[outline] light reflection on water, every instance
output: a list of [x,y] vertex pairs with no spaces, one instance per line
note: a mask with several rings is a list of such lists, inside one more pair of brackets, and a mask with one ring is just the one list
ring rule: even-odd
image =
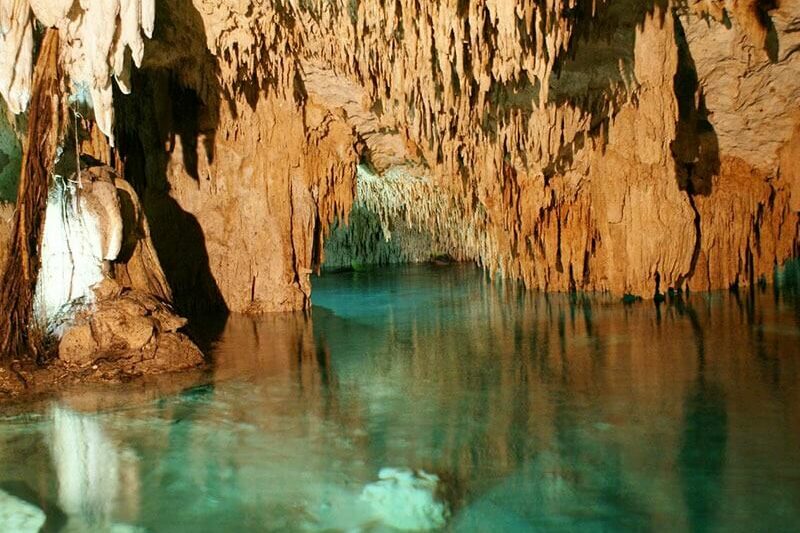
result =
[[358,495],[383,466],[418,468],[439,475],[454,513],[448,528],[459,531],[597,530],[716,531],[791,531],[800,523],[800,302],[794,289],[743,295],[693,295],[683,303],[657,306],[649,301],[626,307],[611,299],[527,294],[492,283],[473,267],[422,267],[323,276],[315,281],[314,313],[229,318],[226,323],[202,328],[212,340],[215,365],[207,383],[164,396],[134,388],[107,394],[72,392],[46,406],[0,420],[0,488],[19,495],[24,486],[39,506],[50,510],[50,530],[103,530],[187,531],[386,530]]

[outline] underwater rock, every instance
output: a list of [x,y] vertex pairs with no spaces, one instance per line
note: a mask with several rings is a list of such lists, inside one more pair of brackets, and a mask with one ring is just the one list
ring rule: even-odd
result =
[[437,496],[440,482],[438,476],[421,471],[414,472],[408,469],[384,468],[379,472],[380,480],[364,487],[360,498],[369,503],[379,520],[389,526],[400,530],[419,531],[438,529],[445,525],[450,513],[447,504],[439,500]]
[[4,531],[19,533],[39,533],[46,520],[46,515],[42,510],[35,506],[0,490],[0,528]]

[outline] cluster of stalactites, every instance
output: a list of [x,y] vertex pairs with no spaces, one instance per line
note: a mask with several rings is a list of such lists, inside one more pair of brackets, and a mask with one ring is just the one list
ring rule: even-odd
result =
[[[486,231],[487,221],[484,213],[465,207],[457,197],[434,185],[430,178],[420,174],[420,169],[397,167],[381,176],[376,175],[363,166],[359,166],[356,205],[377,216],[386,241],[394,237],[393,230],[396,223],[401,220],[404,227],[422,234],[428,234],[431,239],[430,248],[446,253],[458,260],[476,260],[483,263],[484,259],[498,257],[497,246],[491,233]],[[493,270],[496,265],[484,265]]]
[[98,126],[113,141],[112,131],[113,121],[112,77],[116,78],[118,85],[123,92],[130,92],[129,79],[131,64],[140,66],[144,51],[144,38],[152,37],[155,14],[155,0],[0,0],[0,93],[13,113],[25,112],[30,97],[34,39],[34,24],[38,21],[43,27],[58,27],[62,43],[61,60],[74,92],[88,91]]
[[366,0],[352,2],[323,0],[263,2],[232,0],[199,0],[196,4],[205,24],[208,49],[220,60],[224,86],[233,87],[242,80],[269,80],[285,92],[292,89],[303,62],[315,62],[357,81],[366,91],[369,101],[382,104],[383,111],[409,130],[409,136],[424,148],[434,152],[451,141],[472,138],[486,116],[493,116],[497,87],[510,87],[523,92],[524,108],[544,107],[548,100],[549,80],[559,58],[568,50],[579,14],[593,15],[597,0],[486,0],[482,2],[443,0],[437,2]]
[[434,245],[430,232],[423,232],[408,227],[403,220],[395,220],[391,222],[392,238],[387,241],[384,236],[385,223],[380,220],[376,214],[358,205],[354,205],[346,225],[341,219],[335,223],[329,236],[325,243],[325,256],[323,268],[333,270],[360,265],[380,265],[422,263],[444,254]]

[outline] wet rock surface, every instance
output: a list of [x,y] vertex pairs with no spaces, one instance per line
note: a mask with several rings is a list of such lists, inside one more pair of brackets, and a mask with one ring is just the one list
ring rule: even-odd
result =
[[68,365],[80,367],[91,366],[101,360],[114,364],[120,372],[133,373],[153,373],[193,368],[203,363],[203,357],[200,351],[186,335],[178,331],[187,321],[175,314],[168,305],[145,293],[134,289],[125,289],[112,280],[106,280],[95,288],[95,303],[89,308],[79,311],[64,327],[64,332],[58,347],[58,358]]
[[46,517],[43,511],[37,507],[29,503],[0,490],[0,525],[6,531],[13,531],[17,533],[38,533],[46,521]]
[[[775,268],[800,252],[797,101],[800,96],[800,0],[769,2],[727,0],[539,2],[535,1],[433,2],[368,0],[294,3],[216,0],[110,3],[113,9],[80,8],[66,14],[23,2],[7,15],[9,32],[2,45],[25,53],[2,66],[3,93],[11,109],[21,109],[35,21],[58,27],[68,48],[64,63],[70,73],[94,57],[95,124],[109,134],[112,108],[116,113],[118,153],[152,226],[153,242],[181,310],[221,307],[250,314],[310,307],[310,274],[324,262],[329,229],[346,222],[353,205],[369,210],[385,234],[401,242],[407,234],[415,256],[443,254],[482,265],[487,271],[547,291],[602,291],[652,298],[669,291],[727,289],[771,280]],[[96,31],[108,37],[96,51],[82,48]],[[430,239],[430,250],[418,250],[418,232]],[[111,97],[112,76],[127,96]],[[95,23],[72,25],[84,12]],[[135,70],[123,55],[129,45]]]
[[[0,398],[30,397],[76,383],[129,381],[134,378],[201,367],[204,362],[202,353],[190,338],[180,331],[188,322],[176,313],[171,304],[172,294],[154,249],[146,216],[135,190],[109,166],[92,166],[72,175],[62,186],[51,191],[50,226],[46,228],[43,246],[45,258],[39,281],[37,326],[45,332],[50,355],[36,362],[24,358],[5,360],[0,366]],[[0,242],[7,236],[6,226],[0,225]],[[97,193],[102,187],[106,198],[99,198]],[[11,211],[14,206],[5,206],[0,213]]]
[[[345,219],[352,203],[371,212],[403,250],[403,234],[428,233],[431,253],[479,263],[493,274],[522,281],[529,288],[553,291],[605,291],[651,298],[672,289],[709,290],[756,284],[800,249],[794,132],[800,119],[792,106],[800,96],[800,55],[796,54],[800,4],[794,0],[766,6],[749,2],[554,2],[384,2],[328,3],[324,9],[301,4],[279,8],[272,2],[164,1],[157,17],[161,28],[148,44],[139,78],[128,101],[130,156],[146,161],[130,171],[147,191],[144,202],[153,217],[154,240],[179,301],[218,302],[236,312],[301,309],[310,305],[308,275],[324,260],[331,219]],[[191,242],[192,260],[176,252],[178,242]],[[331,249],[337,265],[348,263],[336,241]],[[177,75],[167,82],[164,67]]]

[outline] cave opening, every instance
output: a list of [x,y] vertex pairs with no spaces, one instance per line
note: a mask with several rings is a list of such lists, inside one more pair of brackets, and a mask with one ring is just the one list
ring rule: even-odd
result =
[[415,186],[426,186],[425,181],[412,175],[407,175],[401,170],[387,176],[378,176],[366,160],[358,164],[356,194],[352,208],[345,218],[335,218],[324,241],[323,260],[319,269],[321,273],[351,270],[359,271],[394,265],[432,263],[444,264],[454,262],[454,257],[449,253],[446,239],[442,238],[443,226],[451,215],[445,212],[438,212],[436,218],[422,219],[419,208],[412,208],[413,203],[423,204],[424,200],[414,199]]
[[321,273],[348,270],[357,271],[398,264],[415,264],[436,261],[445,261],[448,255],[437,252],[433,244],[433,239],[428,233],[410,228],[399,219],[385,226],[381,221],[378,214],[360,205],[355,205],[349,215],[347,222],[336,220],[324,245],[324,260],[321,265]]

